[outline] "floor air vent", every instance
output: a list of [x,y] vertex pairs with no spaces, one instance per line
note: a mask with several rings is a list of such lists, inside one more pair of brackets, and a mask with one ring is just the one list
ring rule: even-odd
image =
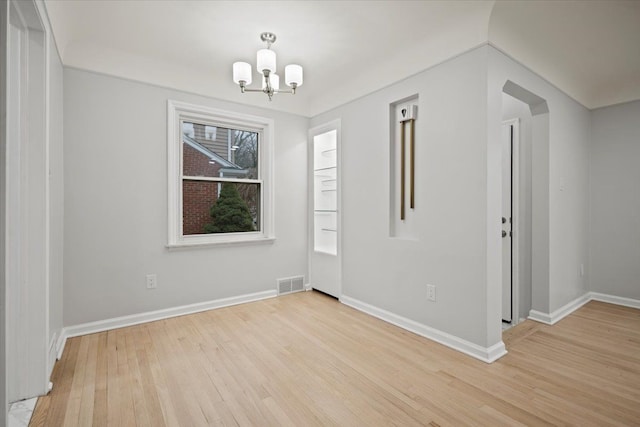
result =
[[278,295],[288,294],[290,293],[302,291],[304,290],[304,276],[294,276],[296,277],[282,278],[277,280]]

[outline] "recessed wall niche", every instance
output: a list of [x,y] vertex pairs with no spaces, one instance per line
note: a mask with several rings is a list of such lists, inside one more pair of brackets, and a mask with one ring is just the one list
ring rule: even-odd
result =
[[416,240],[416,223],[417,219],[416,212],[420,207],[419,202],[416,198],[416,168],[420,165],[416,165],[416,154],[419,149],[419,136],[417,132],[418,104],[418,94],[397,101],[390,104],[389,112],[390,128],[390,211],[390,236],[403,239]]

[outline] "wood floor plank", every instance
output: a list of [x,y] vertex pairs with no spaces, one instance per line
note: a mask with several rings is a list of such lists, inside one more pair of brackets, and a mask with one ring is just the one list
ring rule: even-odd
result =
[[108,336],[107,332],[95,334],[97,342],[96,361],[96,374],[94,388],[94,398],[92,418],[92,425],[97,427],[106,426],[108,418],[108,410],[107,403],[108,397],[107,388],[108,366],[108,354],[107,350]]
[[91,425],[93,416],[95,400],[96,380],[96,370],[98,358],[97,356],[99,339],[96,333],[87,337],[86,341],[88,345],[86,360],[85,377],[82,386],[79,412],[78,415],[78,425]]
[[54,391],[38,400],[31,426],[191,426],[222,425],[226,426],[427,425],[434,427],[472,425],[580,425],[640,425],[640,310],[592,301],[552,327],[527,320],[502,334],[509,353],[493,364],[487,364],[347,307],[317,292],[307,292],[69,339],[62,357],[53,370]]

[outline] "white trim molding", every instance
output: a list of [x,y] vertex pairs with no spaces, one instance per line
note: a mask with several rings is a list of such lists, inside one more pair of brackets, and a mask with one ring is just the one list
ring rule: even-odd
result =
[[412,320],[398,315],[350,297],[342,295],[339,301],[346,305],[406,330],[436,342],[480,360],[486,363],[491,363],[508,353],[502,341],[490,347],[483,347],[471,342]]
[[512,126],[511,153],[511,166],[512,170],[511,189],[511,204],[512,208],[510,221],[511,231],[511,276],[512,280],[511,293],[511,322],[520,318],[520,311],[518,301],[520,301],[520,249],[521,241],[520,236],[525,234],[522,225],[522,220],[520,210],[520,143],[520,117],[502,121],[502,125]]
[[610,295],[594,292],[586,292],[585,294],[573,300],[551,313],[546,313],[534,310],[530,310],[528,318],[535,321],[549,325],[553,325],[569,315],[584,305],[591,301],[597,301],[640,309],[640,300]]
[[529,311],[529,319],[545,324],[552,325],[556,323],[590,301],[589,293],[587,293],[573,300],[551,313],[546,313],[534,310]]
[[73,326],[64,327],[57,342],[57,359],[60,359],[66,343],[67,338],[79,336],[116,329],[149,322],[190,314],[241,304],[277,297],[276,289],[214,300],[141,313],[86,323]]
[[608,303],[633,308],[640,309],[640,300],[629,298],[610,295],[594,292],[590,292],[590,300]]
[[[229,111],[172,100],[167,100],[167,123],[168,217],[168,248],[204,246],[260,242],[271,242],[275,239],[274,220],[274,148],[275,140],[273,119]],[[255,232],[198,234],[199,235],[183,235],[182,188],[183,183],[182,162],[182,148],[183,144],[181,123],[183,120],[215,126],[251,131],[259,134],[258,151],[258,179],[246,180],[227,179],[223,177],[215,177],[216,182],[230,181],[258,184],[260,197],[260,230]]]
[[528,319],[531,320],[549,325],[551,325],[559,320],[559,319],[552,322],[552,316],[553,315],[542,312],[535,310],[530,310],[529,314]]
[[[57,359],[60,360],[68,338],[115,329],[215,309],[272,298],[277,297],[277,290],[268,290],[260,292],[170,308],[87,323],[63,328],[56,342]],[[455,336],[344,295],[340,299],[341,303],[394,325],[463,353],[487,363],[491,363],[508,353],[502,341],[490,347],[483,347]],[[529,319],[550,325],[552,325],[592,300],[640,309],[640,300],[609,295],[593,292],[589,292],[574,300],[550,314],[531,310]],[[305,289],[310,289],[309,285],[305,285]]]
[[56,343],[56,360],[60,360],[66,343],[66,340],[67,336],[65,335],[65,331],[64,327],[61,331]]

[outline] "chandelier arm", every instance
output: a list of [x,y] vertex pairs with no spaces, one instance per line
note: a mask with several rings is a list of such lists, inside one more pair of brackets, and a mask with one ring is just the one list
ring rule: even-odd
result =
[[[243,92],[256,92],[267,93],[267,89],[262,89],[248,88],[245,86],[243,90]],[[291,94],[295,94],[295,90],[279,90],[277,91],[273,91],[274,94],[279,93]]]

